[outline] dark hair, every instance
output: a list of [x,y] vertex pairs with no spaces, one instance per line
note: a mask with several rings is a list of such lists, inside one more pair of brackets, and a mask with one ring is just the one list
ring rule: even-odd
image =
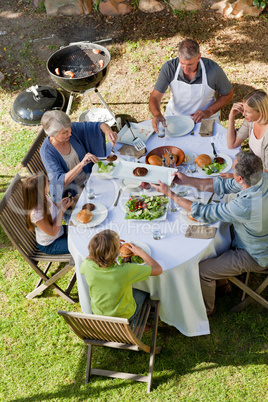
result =
[[200,54],[199,44],[194,40],[189,38],[186,38],[181,42],[179,46],[178,53],[179,57],[180,57],[185,60],[189,60],[193,58],[198,58]]
[[30,214],[33,208],[39,208],[42,210],[44,218],[48,223],[52,224],[52,218],[49,210],[48,203],[46,196],[45,191],[46,184],[48,179],[46,177],[44,173],[40,173],[30,176],[23,181],[22,186],[22,192],[23,196],[24,208],[26,216],[26,225],[29,230],[34,230],[34,225],[31,221]]
[[257,156],[255,154],[241,151],[237,154],[236,155],[237,162],[234,168],[234,170],[235,174],[241,176],[246,184],[252,186],[258,183],[261,179],[263,171],[263,165],[261,159]]
[[91,240],[88,247],[89,253],[89,258],[93,260],[99,267],[105,268],[109,266],[114,263],[119,253],[120,246],[120,242],[119,235],[114,231],[108,229],[102,231],[94,236]]

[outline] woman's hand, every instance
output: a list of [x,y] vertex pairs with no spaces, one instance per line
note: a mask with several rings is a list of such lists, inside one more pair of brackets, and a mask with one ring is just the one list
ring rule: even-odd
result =
[[105,123],[102,123],[100,126],[101,129],[105,135],[108,141],[109,140],[111,142],[113,147],[115,146],[118,136],[116,132],[112,130],[110,126]]
[[243,114],[244,110],[244,107],[242,102],[236,102],[238,103],[234,103],[230,112],[229,116],[232,117],[233,117],[240,113]]
[[81,162],[82,166],[84,166],[91,162],[96,163],[97,163],[98,159],[96,156],[90,153],[87,153],[84,157],[82,161]]

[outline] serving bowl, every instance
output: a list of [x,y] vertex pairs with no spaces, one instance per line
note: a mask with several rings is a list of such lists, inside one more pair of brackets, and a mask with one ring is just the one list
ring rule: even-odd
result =
[[174,155],[176,155],[178,159],[176,165],[177,166],[178,166],[183,162],[185,155],[183,151],[179,148],[174,146],[161,146],[163,147],[159,147],[152,150],[146,155],[145,159],[145,163],[148,164],[149,164],[148,159],[150,156],[155,155],[159,156],[161,158],[167,151],[171,151]]

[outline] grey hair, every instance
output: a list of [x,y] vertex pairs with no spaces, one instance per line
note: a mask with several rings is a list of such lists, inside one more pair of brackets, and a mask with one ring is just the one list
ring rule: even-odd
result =
[[235,155],[237,162],[234,168],[235,174],[241,176],[244,180],[247,185],[252,186],[258,183],[261,179],[263,171],[263,164],[261,159],[257,156],[255,154],[242,151]]
[[185,60],[189,60],[193,58],[198,58],[200,54],[199,44],[194,40],[189,38],[186,38],[180,43],[178,51],[179,58],[181,58]]
[[63,129],[67,129],[71,127],[71,121],[68,115],[62,111],[56,110],[51,110],[53,111],[48,111],[43,114],[41,121],[41,125],[42,125],[45,132],[48,136],[54,137]]

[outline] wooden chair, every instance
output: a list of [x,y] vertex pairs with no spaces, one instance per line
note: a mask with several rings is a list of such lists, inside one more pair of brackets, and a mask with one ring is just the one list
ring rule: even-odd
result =
[[[90,375],[97,375],[132,380],[136,381],[147,382],[147,392],[149,393],[151,389],[155,354],[160,354],[162,347],[156,347],[156,341],[158,325],[159,304],[159,300],[151,300],[149,299],[145,301],[135,324],[127,319],[121,318],[89,314],[75,313],[63,311],[58,311],[59,315],[63,316],[67,323],[77,336],[81,338],[88,347],[88,351],[86,375],[85,383],[88,383]],[[138,351],[143,351],[150,354],[149,369],[149,373],[147,376],[129,373],[91,368],[92,352],[93,346],[104,346],[114,348]],[[143,343],[141,339],[152,307],[154,307],[152,314],[154,319],[151,345],[149,346]]]
[[[0,204],[0,224],[15,248],[17,249],[22,256],[40,277],[40,278],[34,290],[25,297],[32,299],[44,290],[49,287],[53,288],[57,293],[70,303],[74,303],[75,302],[69,295],[73,286],[74,286],[76,278],[74,273],[65,291],[55,284],[56,281],[72,269],[74,266],[73,260],[70,254],[58,255],[49,255],[41,252],[37,247],[37,245],[34,231],[29,231],[26,226],[25,216],[23,208],[22,185],[20,176],[17,174],[8,188]],[[58,272],[49,278],[47,275],[49,269],[53,262],[66,262],[65,266]],[[38,265],[39,262],[48,262],[43,271]]]
[[[252,272],[247,272],[245,280],[245,282],[243,282],[239,279],[236,277],[230,277],[227,279],[243,290],[242,299],[242,300],[238,305],[234,307],[231,311],[236,312],[240,312],[252,302],[255,300],[267,309],[268,309],[268,301],[260,295],[261,291],[262,293],[268,285],[268,270],[264,270],[257,273],[260,274],[264,274],[265,278],[263,282],[259,285],[255,291],[248,286],[248,283],[250,274],[255,274]],[[244,298],[247,293],[248,297]]]
[[47,176],[47,173],[40,156],[40,149],[43,142],[47,135],[46,134],[43,129],[38,135],[27,153],[23,159],[21,163],[23,167],[26,167],[30,174],[34,174],[40,172],[44,172]]

